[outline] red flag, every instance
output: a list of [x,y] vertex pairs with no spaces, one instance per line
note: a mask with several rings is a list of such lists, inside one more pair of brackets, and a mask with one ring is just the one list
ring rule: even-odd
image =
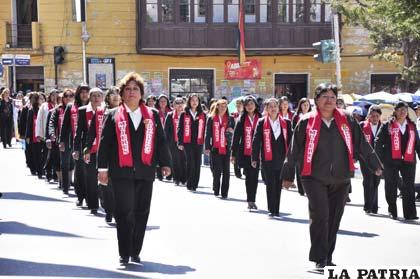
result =
[[243,1],[245,0],[239,0],[239,16],[238,27],[239,31],[238,38],[238,59],[241,65],[246,62],[245,47],[245,42],[244,17],[244,8]]

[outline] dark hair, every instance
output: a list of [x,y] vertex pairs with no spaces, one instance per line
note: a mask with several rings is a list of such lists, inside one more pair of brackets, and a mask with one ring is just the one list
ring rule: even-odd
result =
[[[131,72],[122,77],[124,78],[120,80],[119,85],[120,92],[119,93],[122,98],[122,95],[126,86],[127,86],[130,81],[132,81],[136,82],[140,89],[141,98],[142,97],[144,96],[144,82],[143,78],[137,73],[135,72]],[[143,102],[143,98],[142,98],[141,99],[141,103]]]
[[37,113],[39,109],[39,103],[40,93],[36,92],[32,92],[31,95],[32,108],[35,114],[36,113]]
[[107,107],[110,107],[110,99],[112,95],[119,95],[119,88],[116,86],[111,86],[106,92],[105,96],[105,100],[104,100],[106,104]]
[[149,95],[148,97],[147,95],[146,102],[150,100],[151,99],[153,99],[156,103],[157,99],[155,95]]
[[185,111],[188,112],[190,109],[191,111],[191,99],[196,96],[199,102],[199,103],[196,109],[198,114],[199,114],[204,111],[203,110],[201,104],[201,100],[198,94],[195,93],[191,93],[193,94],[188,95],[187,102],[185,107]]
[[318,99],[322,93],[324,93],[330,90],[336,95],[334,96],[338,96],[338,90],[336,85],[329,83],[322,83],[318,85],[315,90],[315,99]]
[[79,107],[83,105],[82,101],[80,97],[82,90],[87,90],[89,93],[90,88],[87,84],[83,83],[81,83],[77,88],[75,94],[75,105]]
[[59,92],[57,89],[54,89],[50,91],[47,97],[47,102],[51,102],[51,95],[53,94],[57,94],[58,96]]
[[75,94],[73,89],[67,88],[63,90],[62,103],[63,107],[64,105],[64,99],[65,95],[66,95],[70,94],[74,96]]
[[298,103],[297,106],[296,115],[298,115],[302,112],[301,105],[306,102],[310,103],[309,104],[309,108],[308,112],[310,112],[312,109],[309,99],[304,97],[305,98],[301,98]]
[[155,107],[159,112],[160,110],[159,102],[161,98],[165,98],[167,102],[165,110],[167,111],[167,112],[171,110],[170,107],[170,101],[168,97],[166,95],[162,94],[157,98],[156,104],[155,102]]
[[247,96],[244,98],[242,100],[244,106],[244,110],[243,110],[242,114],[247,114],[246,108],[245,108],[249,102],[253,102],[255,104],[255,108],[254,113],[255,113],[260,116],[259,107],[259,106],[258,102],[256,98],[250,95],[251,96]]
[[375,112],[381,115],[382,115],[382,112],[380,106],[376,105],[371,105],[373,106],[370,106],[368,111],[368,115],[372,113],[373,112]]

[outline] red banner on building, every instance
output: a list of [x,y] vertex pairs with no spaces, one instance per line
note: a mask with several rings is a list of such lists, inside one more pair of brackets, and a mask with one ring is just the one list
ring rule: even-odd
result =
[[260,61],[256,59],[247,60],[241,65],[238,60],[225,60],[225,79],[230,80],[236,80],[257,79],[261,79],[262,70]]

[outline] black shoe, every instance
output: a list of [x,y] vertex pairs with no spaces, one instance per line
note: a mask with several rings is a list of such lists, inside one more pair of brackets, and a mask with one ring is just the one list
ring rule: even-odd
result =
[[108,213],[107,212],[105,219],[107,223],[111,223],[112,221],[112,214]]
[[129,257],[124,257],[126,256],[122,257],[122,255],[119,259],[119,263],[122,264],[128,264],[129,260]]
[[227,196],[222,196],[221,199],[225,199],[223,200],[227,199]]
[[332,262],[332,261],[328,261],[326,265],[327,266],[335,266],[337,265]]
[[131,256],[130,259],[131,262],[140,263],[141,263],[141,260],[139,256]]
[[274,214],[270,212],[268,215],[270,217],[274,217]]
[[180,182],[176,180],[175,180],[174,184],[177,186],[179,186]]
[[83,205],[83,201],[77,201],[76,204],[76,206],[81,207]]
[[0,193],[0,199],[2,197],[3,193]]
[[417,220],[420,218],[416,216],[412,216],[414,217],[405,218],[405,220],[409,221],[413,220]]
[[273,216],[278,217],[280,217],[279,213],[274,213]]
[[67,195],[69,194],[68,190],[63,190],[63,193]]
[[348,196],[346,200],[347,203],[351,202],[351,200]]
[[91,209],[90,213],[93,214],[97,214],[97,209]]
[[394,220],[397,220],[397,215],[395,215],[389,212],[388,214],[390,215],[388,216]]
[[322,262],[317,262],[315,266],[315,269],[322,272],[324,271],[324,268],[326,265],[325,261],[320,261]]

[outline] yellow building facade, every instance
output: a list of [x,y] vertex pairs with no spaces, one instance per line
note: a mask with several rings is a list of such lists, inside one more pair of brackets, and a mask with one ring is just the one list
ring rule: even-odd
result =
[[[212,70],[214,74],[213,95],[217,97],[224,95],[230,97],[235,94],[251,92],[267,97],[272,96],[276,91],[278,96],[283,89],[276,85],[276,75],[298,75],[306,77],[306,94],[311,97],[317,84],[326,81],[335,82],[335,64],[322,64],[315,61],[311,55],[281,55],[247,56],[247,59],[258,59],[261,64],[261,79],[252,81],[246,80],[225,80],[225,60],[236,59],[236,56],[171,56],[138,54],[136,46],[137,17],[135,0],[89,0],[87,4],[86,23],[90,38],[86,45],[86,58],[112,58],[114,62],[113,69],[117,81],[130,71],[142,73],[148,81],[148,88],[155,94],[161,92],[167,93],[171,91],[170,69],[205,69]],[[58,88],[75,87],[83,81],[82,36],[82,23],[74,21],[74,3],[70,0],[37,0],[37,21],[31,23],[32,47],[23,48],[10,45],[9,25],[15,22],[14,4],[16,0],[0,1],[0,54],[27,54],[31,56],[30,67],[41,67],[42,77],[39,87],[47,92],[55,87],[54,46],[63,46],[65,50],[65,62],[57,67]],[[369,93],[371,89],[371,76],[375,74],[397,74],[395,67],[387,63],[376,61],[370,58],[371,53],[367,32],[360,28],[345,26],[341,29],[342,47],[342,75],[343,93]],[[2,86],[10,86],[13,81],[11,67],[4,66],[0,82]],[[97,76],[99,80],[108,78],[105,74]],[[26,89],[19,85],[16,90]],[[26,78],[30,79],[31,75],[27,73]]]

